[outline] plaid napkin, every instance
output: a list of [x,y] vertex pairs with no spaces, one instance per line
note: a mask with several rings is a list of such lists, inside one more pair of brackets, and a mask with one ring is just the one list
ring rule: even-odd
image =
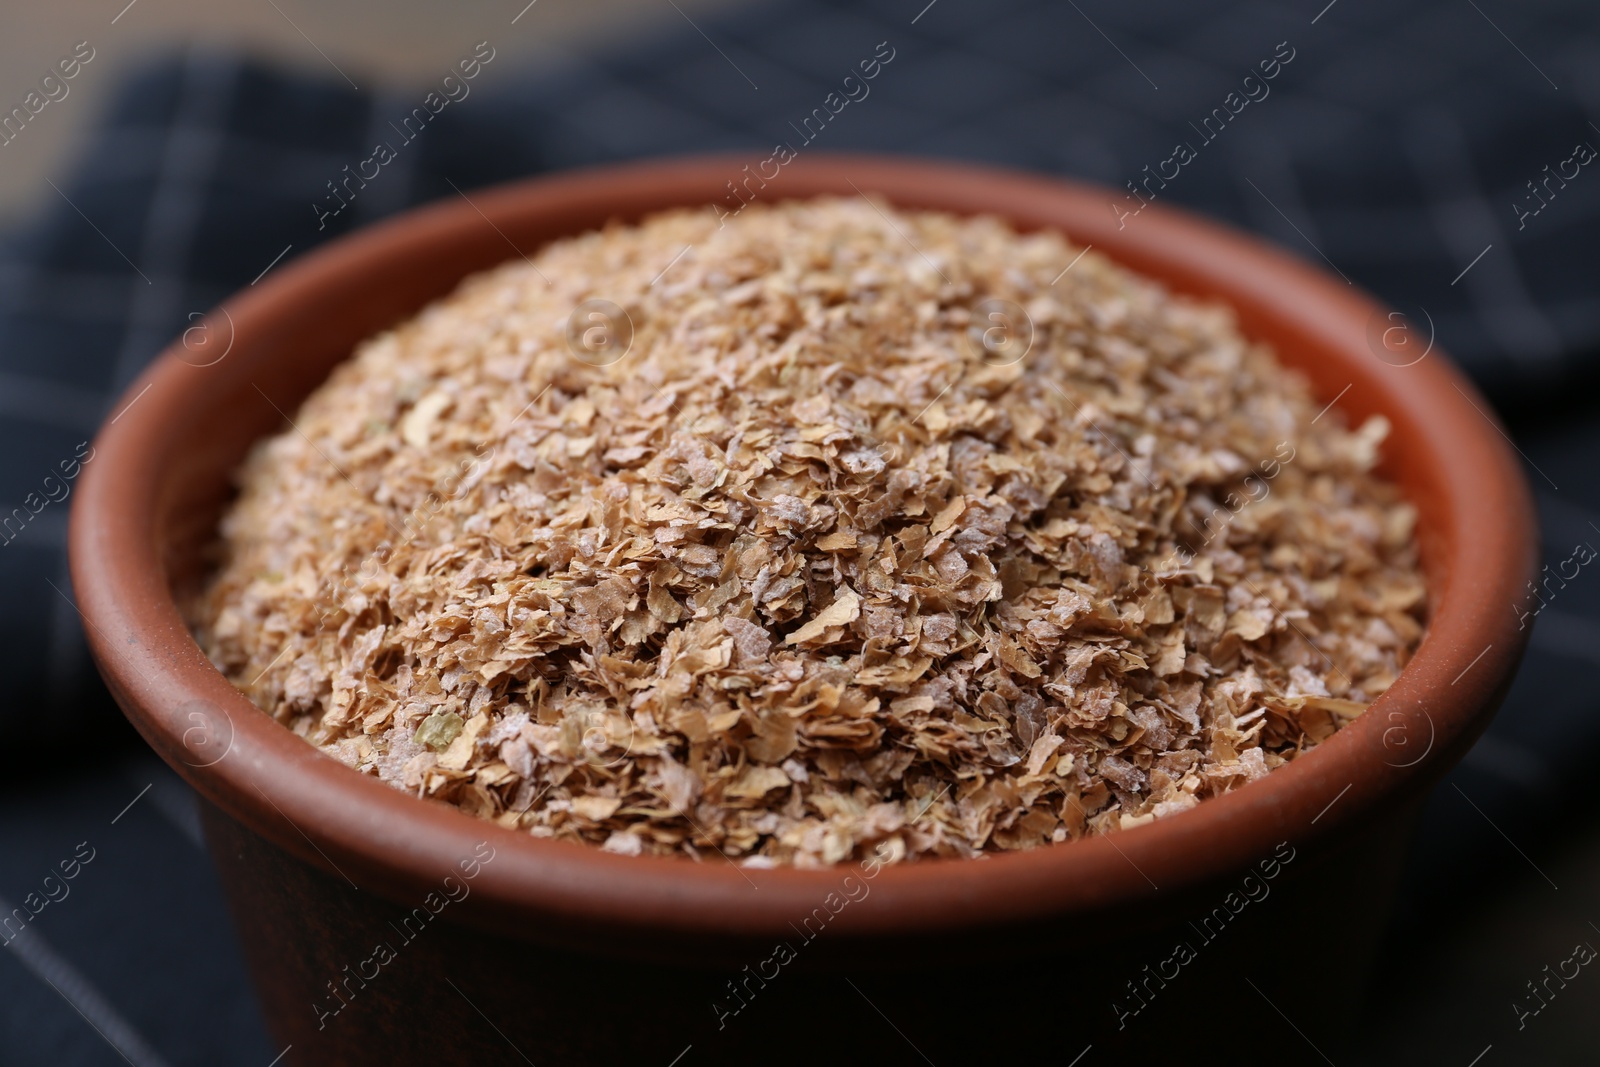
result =
[[[1585,389],[1599,371],[1600,303],[1592,286],[1600,260],[1600,126],[1600,19],[1582,0],[1255,3],[1244,0],[1056,3],[1052,0],[789,0],[691,22],[687,14],[647,41],[531,73],[498,52],[424,124],[405,125],[428,91],[355,90],[339,76],[291,76],[235,55],[199,51],[155,61],[125,84],[85,149],[26,226],[0,237],[0,667],[9,683],[0,725],[18,745],[69,744],[79,753],[127,739],[89,664],[65,569],[64,538],[73,479],[94,458],[87,443],[123,388],[197,313],[324,240],[414,204],[542,170],[658,154],[735,148],[756,164],[782,143],[796,149],[886,151],[969,158],[1090,179],[1108,187],[1108,208],[1133,226],[1144,202],[1181,204],[1254,231],[1377,294],[1430,331],[1510,415],[1539,498],[1550,559],[1566,560],[1579,540],[1600,545],[1600,477],[1587,459],[1600,445]],[[258,1063],[270,1058],[232,953],[183,789],[159,767],[135,760],[35,800],[0,804],[0,831],[28,841],[0,859],[0,897],[23,892],[76,822],[150,784],[119,827],[126,896],[82,907],[108,930],[133,930],[153,915],[202,933],[173,943],[167,974],[187,992],[172,1003],[149,996],[134,935],[62,924],[27,969],[56,981],[133,1062]],[[1577,579],[1540,613],[1532,658],[1494,729],[1452,779],[1477,812],[1443,789],[1413,876],[1412,902],[1470,876],[1487,892],[1511,878],[1484,819],[1521,840],[1580,794],[1583,770],[1600,748],[1590,673],[1600,658],[1600,578]],[[1,967],[0,1059],[121,1062],[42,986]],[[152,851],[181,874],[182,894],[148,879]],[[368,172],[378,143],[392,147],[376,178],[344,186],[350,172]],[[489,37],[537,31],[537,6]]]

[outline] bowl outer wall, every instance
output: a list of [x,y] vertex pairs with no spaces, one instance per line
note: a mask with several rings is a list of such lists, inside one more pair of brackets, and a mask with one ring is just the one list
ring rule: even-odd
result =
[[[279,268],[222,305],[228,355],[205,368],[177,341],[118,400],[79,482],[69,535],[72,576],[93,656],[120,706],[154,749],[206,798],[268,840],[317,867],[402,903],[414,903],[486,840],[494,849],[453,919],[536,939],[762,938],[781,934],[839,887],[849,868],[745,870],[719,858],[622,857],[574,843],[537,839],[401,793],[322,754],[257,709],[210,664],[186,628],[169,586],[215,520],[232,469],[252,440],[275,431],[356,342],[450,291],[462,276],[613,218],[632,220],[657,209],[718,203],[748,158],[713,156],[647,162],[543,177],[433,204],[359,231]],[[1230,303],[1247,337],[1268,342],[1354,423],[1378,411],[1393,425],[1382,463],[1420,510],[1419,537],[1430,582],[1431,619],[1421,647],[1389,691],[1364,715],[1303,757],[1248,787],[1131,831],[975,861],[937,860],[881,869],[868,896],[836,916],[830,940],[845,942],[1101,919],[1112,912],[1163,912],[1188,891],[1239,875],[1284,839],[1312,849],[1371,825],[1444,774],[1490,720],[1527,640],[1513,612],[1535,567],[1537,536],[1525,480],[1485,402],[1439,351],[1404,369],[1376,359],[1367,336],[1384,309],[1352,286],[1256,240],[1158,204],[1119,225],[1107,190],[1004,170],[912,159],[809,154],[788,165],[764,195],[771,200],[869,191],[903,207],[998,215],[1025,229],[1052,227],[1173,289]]]

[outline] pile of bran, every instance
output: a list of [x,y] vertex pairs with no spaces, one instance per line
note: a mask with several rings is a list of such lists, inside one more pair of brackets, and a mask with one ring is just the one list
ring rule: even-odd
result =
[[[366,342],[242,468],[240,497],[223,524],[222,563],[191,615],[207,654],[264,710],[357,771],[538,836],[589,842],[619,853],[721,855],[750,866],[973,855],[1128,829],[1248,784],[1325,739],[1390,685],[1420,639],[1426,597],[1412,542],[1413,509],[1371,471],[1387,426],[1376,418],[1352,432],[1264,348],[1241,337],[1227,308],[1181,298],[1052,233],[1017,234],[998,220],[899,211],[861,197],[750,207],[722,227],[711,211],[680,211],[570,239],[471,279],[408,323]],[[576,322],[575,307],[611,300],[626,316]]]

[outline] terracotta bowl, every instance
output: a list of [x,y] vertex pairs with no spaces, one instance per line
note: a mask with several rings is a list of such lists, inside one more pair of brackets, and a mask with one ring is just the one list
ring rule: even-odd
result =
[[1468,748],[1495,710],[1524,647],[1513,610],[1534,570],[1536,533],[1525,483],[1487,404],[1436,348],[1414,364],[1384,346],[1385,311],[1352,286],[1256,240],[1160,205],[1118,223],[1111,192],[1053,179],[941,162],[807,154],[786,167],[762,195],[771,199],[873,191],[904,207],[1001,215],[1022,228],[1053,227],[1178,291],[1219,298],[1352,421],[1382,412],[1393,426],[1382,464],[1420,510],[1419,536],[1431,588],[1430,625],[1414,660],[1370,711],[1303,758],[1234,793],[1132,831],[974,861],[928,861],[880,870],[745,870],[723,861],[624,857],[502,829],[347,770],[257,710],[207,661],[181,620],[174,593],[200,580],[233,469],[254,441],[274,432],[356,343],[451,290],[462,277],[569,234],[670,207],[718,202],[749,159],[729,156],[651,162],[553,176],[448,200],[371,227],[279,268],[223,305],[206,336],[176,342],[117,403],[79,487],[71,524],[71,573],[96,661],[117,701],[144,737],[202,796],[208,833],[273,1030],[294,1063],[418,1062],[648,1063],[702,1063],[800,1059],[826,1046],[840,1062],[922,1062],[960,1053],[1045,1053],[1065,1064],[1090,1043],[1132,1049],[1176,1025],[1213,1027],[1243,1010],[1279,1031],[1286,1061],[1306,1049],[1259,999],[1268,999],[1322,1048],[1334,1043],[1329,1005],[1348,1008],[1362,956],[1379,931],[1398,844],[1420,797]]

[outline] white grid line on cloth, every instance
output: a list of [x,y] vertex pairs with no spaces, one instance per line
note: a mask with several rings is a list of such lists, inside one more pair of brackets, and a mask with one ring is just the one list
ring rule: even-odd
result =
[[153,175],[159,168],[162,152],[170,127],[135,127],[107,126],[95,132],[95,136],[72,176],[77,188],[91,189],[98,185],[115,185]]
[[1416,205],[1399,204],[1383,209],[1375,209],[1368,205],[1325,204],[1318,204],[1316,216],[1324,230],[1338,234],[1344,258],[1358,265],[1356,269],[1416,264],[1421,261],[1435,262],[1442,258],[1436,229]]
[[[167,279],[181,279],[188,264],[189,253],[205,204],[205,192],[226,131],[222,124],[240,70],[233,56],[214,57],[191,52],[185,57],[181,98],[161,158],[153,195],[147,205],[138,255],[163,282],[133,289],[120,349],[110,369],[110,380],[105,383],[112,392],[141,368],[153,347],[166,339],[155,332],[170,330],[174,315],[181,314],[186,285],[167,283]],[[45,654],[47,664],[61,663],[74,655],[73,646],[82,641],[70,627],[58,624],[51,627]]]
[[[53,317],[76,323],[86,319],[120,324],[125,323],[133,286],[145,288],[143,280],[132,274],[88,271],[55,271],[23,264],[0,264],[0,315],[23,317]],[[178,279],[167,279],[168,284],[182,284]]]
[[[1571,90],[1581,99],[1583,108],[1593,121],[1600,118],[1600,78],[1590,77],[1572,79]],[[1568,69],[1583,69],[1586,64],[1590,70],[1600,66],[1600,45],[1588,44],[1575,49],[1576,54],[1567,63]]]
[[[205,205],[209,182],[226,135],[225,120],[240,71],[233,54],[213,55],[192,51],[185,57],[182,93],[156,177],[156,187],[146,210],[139,258],[162,277],[182,277]],[[152,285],[135,292],[124,340],[112,369],[112,386],[130,380],[183,313],[184,288]]]
[[1407,154],[1428,197],[1425,207],[1442,243],[1456,263],[1465,264],[1490,244],[1501,244],[1503,255],[1486,257],[1465,278],[1465,289],[1485,326],[1508,358],[1517,363],[1553,362],[1564,351],[1560,335],[1529,294],[1511,242],[1479,186],[1456,116],[1443,110],[1417,110],[1409,116],[1405,141]]
[[[1325,250],[1326,242],[1317,224],[1316,215],[1306,202],[1290,156],[1277,141],[1258,133],[1242,137],[1230,152],[1228,160],[1234,181],[1240,185],[1240,197],[1255,220],[1254,230],[1261,233],[1278,233],[1286,244],[1293,243],[1296,225],[1303,231],[1297,234],[1316,249]],[[1266,202],[1245,184],[1248,177],[1272,190],[1273,202],[1296,222],[1290,225]]]
[[[1568,546],[1561,544],[1561,540],[1575,535],[1587,540],[1591,531],[1600,530],[1600,511],[1592,510],[1568,499],[1536,487],[1534,491],[1536,505],[1541,517],[1541,536],[1545,545],[1571,551]],[[1552,518],[1570,527],[1559,541],[1554,532]],[[1567,608],[1575,607],[1568,603]]]
[[[0,551],[9,552],[21,549],[55,552],[65,551],[68,532],[68,505],[64,502],[59,506],[53,504],[32,517],[25,527],[10,540],[0,544]],[[23,500],[10,501],[4,510],[0,512],[0,517],[12,517],[14,511],[29,512]],[[54,602],[61,603],[61,597],[51,597]]]
[[[303,182],[308,188],[317,187],[351,159],[345,153],[302,148],[280,141],[245,135],[228,128],[225,132],[228,184],[243,191],[281,197],[284,186]],[[80,168],[79,189],[153,179],[160,175],[167,137],[173,126],[110,126],[99,132],[89,154]]]
[[[121,770],[124,780],[135,785],[148,782],[150,803],[161,817],[190,844],[203,852],[205,845],[195,793],[165,764],[146,749],[133,755],[122,764]],[[63,598],[57,597],[56,602],[65,604]]]
[[[364,160],[380,141],[394,147],[396,157],[382,167],[377,177],[369,181],[355,201],[357,221],[367,222],[386,216],[410,204],[418,154],[422,150],[407,142],[395,147],[396,134],[390,123],[407,114],[408,100],[399,93],[391,90],[380,90],[372,95],[365,138],[368,147],[359,149],[355,159],[344,161],[338,165],[340,175],[346,162],[355,170],[357,161]],[[419,141],[429,132],[424,128],[416,137]],[[325,186],[317,186],[319,194]]]
[[1564,299],[1546,298],[1542,304],[1548,316],[1563,332],[1563,336],[1582,337],[1594,337],[1600,334],[1600,302],[1592,295],[1575,295]]
[[[74,604],[61,597],[50,597],[49,637],[46,651],[45,674],[46,691],[53,702],[64,704],[68,696],[78,690],[84,673],[94,671],[86,656],[87,650],[81,622]],[[55,582],[65,589],[70,589],[70,574],[65,548],[67,528],[64,521],[57,524],[55,529],[42,531],[50,535],[50,545],[58,549]],[[25,535],[38,523],[31,523]]]
[[[25,968],[48,985],[94,1029],[104,1041],[135,1067],[166,1067],[166,1061],[134,1027],[123,1017],[85,976],[43,938],[35,923],[31,923],[6,944],[6,950],[12,953]],[[14,906],[0,898],[0,913],[10,914]]]
[[[588,164],[603,160],[625,159],[661,151],[629,134],[620,139],[604,136],[615,123],[611,116],[615,111],[635,120],[640,115],[639,102],[669,112],[673,120],[687,120],[701,128],[692,135],[696,149],[702,147],[705,134],[751,138],[750,151],[765,148],[770,155],[773,130],[756,130],[742,109],[720,109],[703,100],[689,99],[673,86],[666,69],[659,69],[654,77],[641,77],[637,62],[627,63],[623,72],[614,69],[629,53],[612,51],[568,58],[501,90],[501,99],[520,98],[537,110],[547,130],[565,126],[566,134],[542,139],[540,146],[555,166]],[[819,103],[830,87],[787,57],[770,52],[748,32],[749,28],[725,26],[725,30],[738,47],[792,79],[815,85],[815,102],[807,92],[807,108],[796,109],[804,115],[811,103]],[[813,12],[823,8],[783,3],[763,23],[764,32],[778,32],[791,21],[797,6]],[[650,55],[677,57],[680,53],[663,44]],[[778,116],[759,109],[754,116],[770,122]],[[685,29],[680,40],[695,41],[694,35]],[[874,16],[863,12],[861,18],[871,20]],[[875,22],[878,31],[888,24]]]
[[[23,264],[0,264],[0,328],[4,327],[4,318],[57,320],[74,327],[90,322],[124,326],[128,321],[128,307],[135,288],[146,288],[142,280],[133,275],[30,267]],[[192,299],[206,308],[234,290],[234,286],[190,278],[165,278],[157,276],[153,284],[188,288]],[[113,389],[108,385],[107,397]]]
[[0,414],[10,418],[91,433],[97,428],[104,414],[108,399],[104,394],[69,384],[0,371]]
[[[553,139],[555,148],[565,148],[571,161],[621,160],[641,155],[641,147],[633,132],[625,130],[622,136],[609,136],[613,123],[610,114],[619,109],[626,113],[634,112],[641,104],[658,106],[671,113],[674,119],[687,120],[698,128],[693,135],[698,148],[706,135],[728,135],[750,138],[751,132],[724,115],[688,110],[676,101],[660,101],[635,81],[616,79],[598,65],[589,73],[604,76],[604,87],[573,102],[571,107],[546,112],[553,127],[559,124],[573,144],[561,145],[562,138]],[[764,143],[771,134],[762,134],[760,140],[750,142],[750,151],[755,152],[758,145],[764,145],[770,154],[771,146]],[[590,145],[587,156],[571,150],[577,145]],[[655,144],[643,145],[645,154],[661,150]]]
[[[54,285],[95,285],[105,287],[128,284],[130,276],[127,272],[97,269],[91,266],[59,268],[39,265],[24,259],[8,259],[0,252],[0,283],[10,287],[20,283],[15,280],[31,275],[30,280],[44,279]],[[158,275],[152,276],[152,284],[182,285],[190,280],[181,275]],[[0,299],[10,298],[12,293],[0,293]]]
[[1530,642],[1530,650],[1553,656],[1600,666],[1600,623],[1551,606],[1540,611],[1538,624],[1534,627]]

